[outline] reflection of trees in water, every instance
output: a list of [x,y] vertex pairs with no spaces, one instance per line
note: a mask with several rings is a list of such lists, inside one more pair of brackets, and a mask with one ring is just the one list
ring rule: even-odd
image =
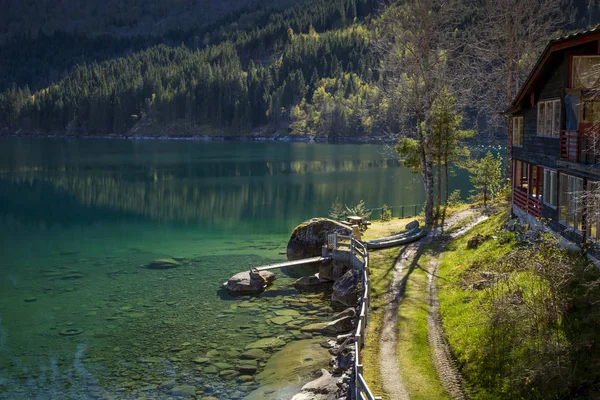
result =
[[[257,220],[264,219],[275,229],[289,230],[289,222],[319,214],[325,215],[332,200],[336,195],[348,201],[357,201],[365,195],[377,202],[389,189],[388,174],[377,174],[377,170],[398,166],[395,161],[375,160],[345,160],[341,161],[327,161],[203,164],[180,165],[173,169],[160,170],[145,168],[120,168],[87,172],[81,169],[60,167],[49,170],[22,167],[20,173],[15,174],[11,171],[10,181],[19,184],[26,184],[33,188],[39,181],[48,183],[74,197],[77,203],[88,207],[103,208],[145,217],[162,222],[201,222],[205,224],[233,227],[246,221],[254,225]],[[359,171],[374,171],[370,179],[360,179]]]

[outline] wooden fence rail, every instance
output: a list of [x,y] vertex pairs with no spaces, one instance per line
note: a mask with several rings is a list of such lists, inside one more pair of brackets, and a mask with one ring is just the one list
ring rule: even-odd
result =
[[351,257],[360,257],[362,265],[361,278],[364,289],[360,299],[359,306],[358,323],[355,332],[355,361],[354,365],[355,379],[354,385],[355,389],[355,398],[359,400],[381,400],[381,397],[373,395],[364,378],[361,352],[365,342],[366,336],[366,329],[369,321],[370,305],[369,255],[363,243],[350,236],[346,236],[334,234],[328,236],[329,248],[335,251],[342,247],[350,249]]

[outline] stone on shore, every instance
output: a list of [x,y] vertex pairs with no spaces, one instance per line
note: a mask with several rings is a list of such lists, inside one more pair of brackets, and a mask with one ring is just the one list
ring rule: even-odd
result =
[[338,391],[337,378],[333,377],[327,370],[323,369],[321,370],[322,376],[304,385],[301,392],[295,395],[291,400],[335,400]]
[[353,307],[357,306],[361,288],[360,287],[360,271],[348,270],[342,277],[335,281],[331,298],[332,302],[340,303],[348,307]]
[[289,261],[312,257],[321,256],[322,252],[322,248],[327,242],[327,236],[336,232],[339,234],[350,235],[352,231],[349,227],[332,220],[324,218],[313,218],[301,224],[295,228],[288,243],[287,250],[287,257]]
[[275,279],[275,275],[273,273],[266,271],[255,272],[245,271],[237,274],[230,278],[224,285],[230,294],[237,295],[257,294],[265,290],[268,285]]
[[331,260],[329,261],[323,261],[319,269],[319,277],[323,280],[334,281],[338,279],[344,275],[349,268],[341,262],[336,260]]
[[329,333],[339,334],[340,333],[344,333],[349,331],[353,329],[353,316],[346,316],[327,323],[325,330]]

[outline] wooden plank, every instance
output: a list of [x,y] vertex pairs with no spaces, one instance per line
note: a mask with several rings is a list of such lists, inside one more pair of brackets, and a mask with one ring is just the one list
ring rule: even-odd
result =
[[315,257],[297,260],[280,263],[261,266],[253,268],[258,271],[262,271],[281,268],[298,266],[305,265],[333,259],[330,257],[324,257],[318,256]]

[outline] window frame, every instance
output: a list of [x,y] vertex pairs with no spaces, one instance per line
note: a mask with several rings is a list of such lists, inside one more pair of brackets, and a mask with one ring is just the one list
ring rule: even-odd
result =
[[591,88],[583,87],[576,87],[575,84],[575,80],[576,78],[574,73],[575,67],[575,59],[580,58],[596,58],[594,57],[600,58],[600,54],[578,54],[576,55],[571,55],[570,57],[569,72],[569,84],[571,89],[589,89]]
[[[524,120],[523,116],[512,116],[512,146],[519,147],[523,147],[524,137]],[[517,123],[517,129],[515,129],[515,123]]]
[[[554,169],[543,167],[543,179],[542,198],[543,204],[551,208],[556,209],[558,208],[558,199],[559,195],[558,190],[558,171]],[[553,183],[552,178],[553,174],[555,178]],[[550,184],[548,189],[547,185],[548,181]],[[551,201],[554,200],[554,202]]]
[[[583,230],[584,213],[582,209],[577,210],[580,205],[581,200],[576,198],[578,192],[584,192],[584,178],[574,175],[568,174],[563,172],[559,172],[558,179],[559,192],[558,195],[558,222],[567,228],[581,234]],[[563,207],[565,207],[562,200],[563,194],[568,197],[568,203],[567,208],[565,211],[566,220],[562,219]],[[567,192],[563,192],[563,185],[561,183],[561,177],[565,176],[569,190]],[[580,191],[572,190],[574,186],[576,189],[578,186],[582,189]],[[582,229],[577,228],[580,223],[582,228]],[[579,180],[580,185],[577,184]]]
[[[600,242],[600,199],[596,199],[596,204],[592,204],[590,207],[589,198],[586,204],[586,237],[592,241],[596,242]],[[588,179],[586,189],[589,194],[589,191],[594,190],[589,186],[597,186],[596,190],[600,189],[600,181]],[[592,225],[595,229],[595,235],[592,236]],[[594,209],[592,214],[589,213],[590,208]]]
[[[563,106],[561,98],[551,98],[547,99],[539,100],[537,104],[537,109],[536,122],[537,120],[536,132],[537,136],[551,138],[560,138],[561,125],[562,119]],[[547,129],[549,121],[549,130]],[[554,119],[558,116],[558,120]]]

